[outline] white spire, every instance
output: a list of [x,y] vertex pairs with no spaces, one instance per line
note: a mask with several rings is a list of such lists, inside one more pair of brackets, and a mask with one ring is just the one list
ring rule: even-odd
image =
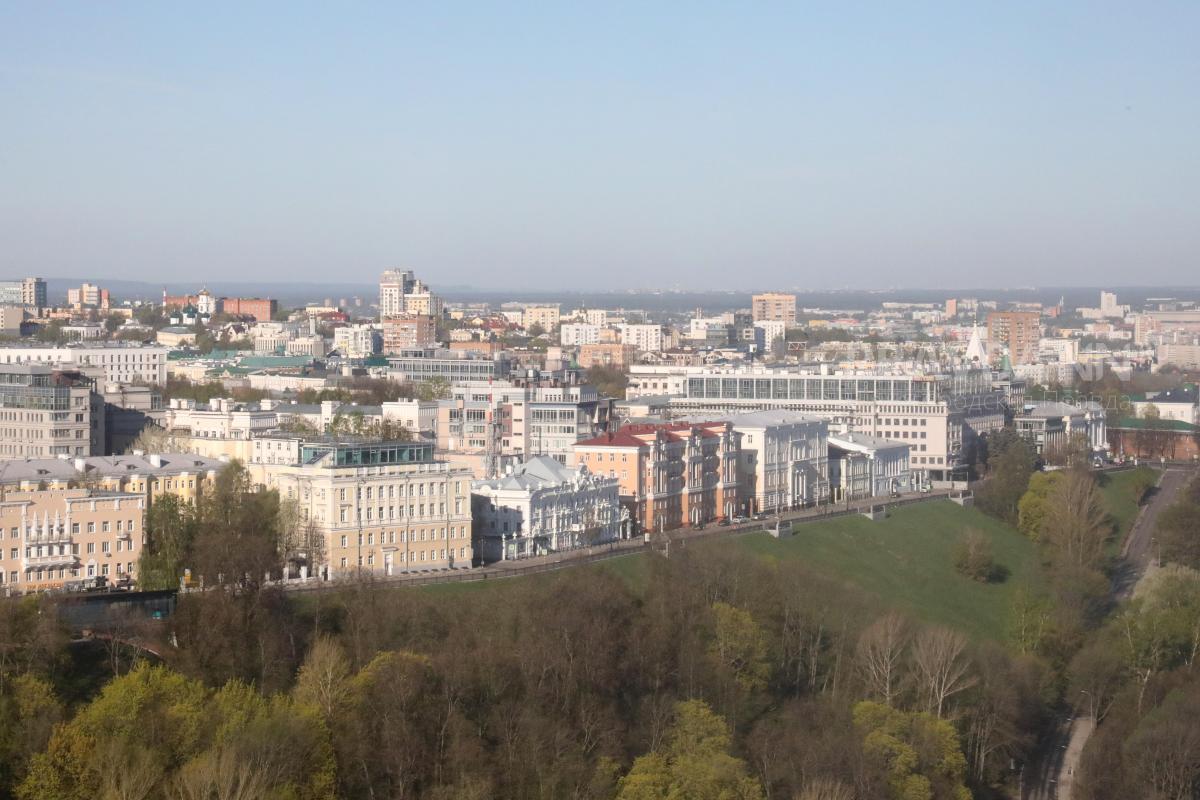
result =
[[977,361],[981,365],[985,365],[988,363],[987,350],[982,338],[979,326],[973,326],[972,333],[964,357],[967,362]]

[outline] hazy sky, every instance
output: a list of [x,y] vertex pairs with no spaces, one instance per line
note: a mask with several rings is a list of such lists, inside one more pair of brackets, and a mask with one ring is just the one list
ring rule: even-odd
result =
[[1200,283],[1200,3],[960,2],[942,3],[495,3],[178,3],[0,2],[0,272],[20,276],[180,279],[372,280],[386,266],[411,267],[432,284],[490,287],[839,287]]

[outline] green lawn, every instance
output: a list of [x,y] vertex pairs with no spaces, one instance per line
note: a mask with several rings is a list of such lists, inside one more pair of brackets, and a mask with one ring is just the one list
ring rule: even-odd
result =
[[1139,467],[1132,470],[1103,474],[1100,479],[1100,488],[1107,508],[1115,523],[1117,534],[1113,543],[1113,550],[1118,552],[1138,513],[1138,508],[1135,495],[1139,482],[1147,481],[1152,485],[1156,484],[1159,471],[1148,467]]
[[[903,610],[929,621],[956,627],[977,637],[998,639],[1003,636],[1011,598],[1018,584],[1035,574],[1038,561],[1032,544],[1012,528],[973,509],[964,509],[949,501],[916,504],[895,510],[887,519],[873,522],[859,515],[797,526],[793,537],[777,540],[766,534],[754,534],[729,543],[769,558],[802,560],[821,573],[838,575],[879,598],[882,604]],[[991,538],[997,563],[1010,572],[1005,581],[986,585],[961,576],[953,567],[955,549],[964,532],[972,527]]]

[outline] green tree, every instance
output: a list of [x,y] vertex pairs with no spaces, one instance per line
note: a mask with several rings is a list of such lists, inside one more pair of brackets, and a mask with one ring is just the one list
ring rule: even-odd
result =
[[727,723],[701,700],[690,700],[676,704],[674,721],[668,733],[665,745],[660,752],[652,752],[636,759],[630,771],[619,783],[618,800],[755,800],[763,797],[762,789],[749,772],[746,763],[730,754],[731,738]]
[[1038,472],[1031,475],[1028,486],[1018,505],[1018,527],[1025,536],[1033,541],[1042,539],[1044,525],[1051,506],[1050,495],[1063,480],[1063,472],[1054,472]]
[[174,494],[164,494],[156,499],[146,512],[145,525],[146,541],[139,558],[138,584],[141,589],[150,590],[177,588],[184,570],[189,564],[198,526],[194,507]]
[[927,713],[911,713],[865,700],[854,707],[854,720],[864,736],[865,753],[886,773],[891,796],[895,800],[970,800],[971,794],[965,785],[966,763],[955,728],[949,721],[938,719]]
[[714,637],[709,649],[710,655],[722,669],[728,672],[738,686],[747,691],[755,691],[764,688],[770,672],[767,657],[767,641],[764,633],[749,612],[722,602],[716,602],[712,608],[714,619]]

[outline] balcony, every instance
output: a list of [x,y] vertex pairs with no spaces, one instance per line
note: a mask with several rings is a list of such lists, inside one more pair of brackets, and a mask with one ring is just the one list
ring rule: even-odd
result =
[[78,559],[74,554],[68,553],[40,556],[33,556],[25,558],[23,562],[26,570],[33,568],[51,569],[58,568],[72,568],[78,566]]

